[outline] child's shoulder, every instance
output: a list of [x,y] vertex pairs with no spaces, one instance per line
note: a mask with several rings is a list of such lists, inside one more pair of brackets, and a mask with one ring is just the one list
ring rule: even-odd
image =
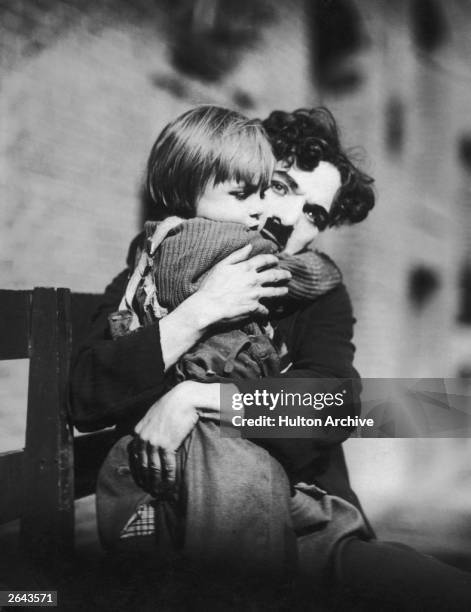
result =
[[180,217],[172,216],[160,221],[146,221],[144,225],[144,229],[147,240],[151,240],[153,244],[161,242],[166,237],[174,236],[185,237],[191,236],[195,239],[204,238],[218,241],[221,240],[244,238],[257,233],[242,224],[234,222],[220,221],[212,220],[201,217],[197,217],[189,219],[184,219]]

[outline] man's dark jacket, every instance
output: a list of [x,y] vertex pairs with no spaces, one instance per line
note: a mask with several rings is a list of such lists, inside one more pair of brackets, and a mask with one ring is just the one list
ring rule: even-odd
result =
[[[71,403],[73,420],[80,431],[91,431],[116,424],[120,434],[131,433],[134,426],[154,402],[162,396],[167,390],[160,344],[158,323],[143,327],[128,335],[112,340],[109,334],[107,316],[116,309],[124,293],[129,273],[129,268],[117,276],[106,289],[103,303],[94,320],[91,333],[75,355],[71,375]],[[349,400],[339,416],[358,413],[360,383],[353,365],[354,347],[352,340],[354,319],[349,298],[344,285],[339,286],[312,302],[292,305],[291,312],[273,324],[286,342],[292,364],[291,368],[283,377],[320,379],[315,392],[330,392],[338,389],[339,379],[354,379]],[[341,443],[350,435],[351,430],[338,427],[318,427],[314,439],[280,439],[256,442],[265,445],[284,467],[292,483],[300,482],[315,483],[331,494],[340,496],[361,509],[359,502],[350,485]],[[128,259],[132,261],[133,244]]]

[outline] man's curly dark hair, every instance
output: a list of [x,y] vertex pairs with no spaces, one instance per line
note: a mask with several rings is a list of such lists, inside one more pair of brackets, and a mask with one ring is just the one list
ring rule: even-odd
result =
[[276,159],[285,161],[288,166],[296,165],[300,170],[311,171],[322,161],[329,162],[339,170],[341,178],[341,186],[330,211],[329,226],[338,226],[348,223],[357,223],[365,219],[375,202],[375,196],[372,186],[374,179],[358,169],[349,158],[341,146],[337,124],[331,112],[325,106],[311,109],[298,109],[291,113],[280,111],[274,111],[262,122],[272,146]]

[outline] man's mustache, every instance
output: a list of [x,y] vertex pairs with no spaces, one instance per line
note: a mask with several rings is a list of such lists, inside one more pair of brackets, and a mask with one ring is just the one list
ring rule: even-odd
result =
[[293,230],[293,226],[287,226],[283,225],[278,217],[268,217],[264,225],[260,231],[263,237],[267,238],[275,242],[280,249],[284,248]]

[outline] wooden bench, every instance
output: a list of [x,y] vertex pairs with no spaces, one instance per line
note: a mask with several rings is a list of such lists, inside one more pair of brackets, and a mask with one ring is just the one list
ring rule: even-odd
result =
[[[8,576],[0,574],[0,589],[57,590],[61,609],[68,610],[89,609],[101,612],[110,610],[191,609],[196,597],[201,609],[218,607],[219,596],[223,608],[234,594],[219,585],[216,594],[212,576],[202,589],[191,571],[189,581],[174,568],[156,573],[151,556],[149,566],[144,558],[112,556],[83,560],[72,554],[74,549],[74,500],[94,492],[98,470],[115,438],[112,430],[74,437],[68,414],[68,375],[73,343],[79,342],[87,332],[91,315],[102,300],[102,295],[73,294],[67,289],[37,288],[31,291],[0,290],[0,360],[29,358],[29,371],[25,449],[0,454],[0,524],[20,518],[20,563]],[[11,564],[10,550],[2,550],[7,565]],[[317,610],[326,609],[316,600]],[[251,591],[245,594],[248,606]]]
[[59,558],[72,552],[74,548],[74,500],[94,492],[98,469],[113,441],[113,430],[108,430],[74,438],[73,429],[68,416],[68,375],[73,342],[79,342],[87,332],[91,315],[96,309],[103,296],[71,293],[68,289],[36,288],[32,291],[14,290],[0,290],[0,360],[29,358],[29,372],[25,448],[17,451],[0,453],[0,524],[20,518],[20,543],[23,551],[33,558]]

